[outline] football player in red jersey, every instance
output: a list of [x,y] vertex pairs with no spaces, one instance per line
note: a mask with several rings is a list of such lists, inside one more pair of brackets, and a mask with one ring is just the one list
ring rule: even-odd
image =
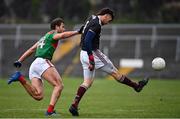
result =
[[64,27],[64,21],[60,18],[55,18],[51,23],[51,31],[48,32],[36,43],[24,53],[22,55],[18,60],[14,62],[14,66],[18,68],[20,68],[22,64],[22,62],[32,54],[35,53],[36,58],[31,65],[29,71],[29,79],[31,80],[31,84],[27,81],[25,79],[23,75],[19,72],[17,72],[11,76],[12,77],[8,80],[8,84],[11,84],[12,82],[19,81],[30,95],[31,96],[36,100],[42,100],[44,96],[43,91],[43,83],[42,78],[43,78],[49,82],[53,87],[54,88],[52,94],[50,101],[50,103],[47,110],[46,115],[51,115],[55,114],[55,112],[54,108],[60,96],[63,89],[63,83],[61,78],[58,72],[54,66],[51,62],[52,57],[55,50],[57,46],[59,40],[62,39],[81,33],[82,29],[81,29],[77,31],[70,31],[64,32],[65,28]]

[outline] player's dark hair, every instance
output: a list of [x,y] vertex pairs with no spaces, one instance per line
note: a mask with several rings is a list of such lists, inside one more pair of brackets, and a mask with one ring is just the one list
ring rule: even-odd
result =
[[61,18],[56,18],[53,20],[52,21],[50,25],[51,30],[54,30],[57,24],[58,27],[59,25],[60,27],[61,23],[64,23],[63,19]]
[[98,15],[103,15],[107,14],[111,15],[113,21],[114,18],[114,14],[113,10],[112,10],[109,8],[104,8],[100,10],[97,14]]

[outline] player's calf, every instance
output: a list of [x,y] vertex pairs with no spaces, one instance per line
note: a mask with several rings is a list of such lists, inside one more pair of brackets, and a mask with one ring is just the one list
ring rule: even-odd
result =
[[136,82],[134,82],[125,76],[123,75],[122,75],[115,80],[121,83],[129,86],[135,89],[139,86],[138,85]]
[[126,77],[127,76],[122,75],[121,77],[116,79],[118,82],[122,83],[131,87],[137,92],[140,92],[147,83],[148,83],[149,77],[147,77],[137,83],[133,81]]

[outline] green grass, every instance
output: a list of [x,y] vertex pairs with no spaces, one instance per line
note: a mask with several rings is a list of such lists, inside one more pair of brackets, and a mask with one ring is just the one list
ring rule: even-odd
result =
[[[84,117],[92,118],[96,117],[115,118],[127,118],[131,117],[136,118],[180,118],[180,80],[150,80],[149,84],[147,85],[141,93],[137,93],[130,88],[124,85],[120,84],[115,81],[111,80],[98,80],[96,79],[93,86],[91,87],[85,95],[80,104],[80,118],[86,118]],[[30,118],[28,117],[37,118],[41,118],[45,117],[44,114],[49,103],[50,96],[52,89],[50,85],[45,82],[44,88],[45,90],[45,98],[41,101],[36,101],[30,97],[19,83],[14,83],[11,85],[7,85],[5,80],[0,80],[0,118]],[[72,78],[68,78],[64,77],[64,83],[65,87],[63,91],[62,95],[56,106],[56,111],[61,114],[55,117],[60,117],[64,118],[68,117],[72,117],[68,111],[68,109],[75,95],[77,89],[79,85],[82,81],[82,79],[74,78],[77,80],[72,80]]]

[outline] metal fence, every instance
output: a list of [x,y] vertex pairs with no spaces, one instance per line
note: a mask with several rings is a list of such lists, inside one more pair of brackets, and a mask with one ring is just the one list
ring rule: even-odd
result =
[[[178,68],[179,64],[180,58],[180,25],[176,24],[167,24],[169,25],[161,24],[153,24],[149,25],[145,24],[125,24],[121,25],[117,24],[103,26],[102,31],[101,39],[102,45],[101,43],[101,48],[107,56],[111,57],[117,66],[120,58],[140,58],[146,60],[149,58],[144,56],[144,51],[147,50],[147,52],[155,52],[154,57],[158,55],[160,56],[164,53],[163,50],[164,50],[168,61],[172,61],[169,63],[175,64],[175,68],[173,64],[174,69]],[[14,60],[24,51],[29,47],[36,41],[45,33],[49,30],[49,26],[46,24],[19,24],[15,25],[1,24],[0,27],[0,76],[6,76],[13,71],[11,65]],[[132,45],[130,47],[123,49],[116,45],[118,44],[124,44],[124,48],[127,44],[127,43]],[[133,51],[133,53],[129,53],[127,57],[123,53],[118,56],[116,52],[130,52],[129,50]],[[166,46],[168,50],[169,49],[174,49],[170,52],[166,51]],[[74,75],[80,75],[77,71]],[[159,47],[163,47],[162,49],[156,50]],[[78,28],[78,24],[74,29]],[[23,71],[27,73],[27,69]],[[154,56],[149,56],[150,58]],[[65,65],[67,63],[62,63]],[[10,52],[13,51],[13,54]],[[148,45],[146,44],[148,41]],[[63,69],[61,69],[63,73]],[[171,73],[168,74],[171,75]],[[178,73],[177,74],[179,77]]]

